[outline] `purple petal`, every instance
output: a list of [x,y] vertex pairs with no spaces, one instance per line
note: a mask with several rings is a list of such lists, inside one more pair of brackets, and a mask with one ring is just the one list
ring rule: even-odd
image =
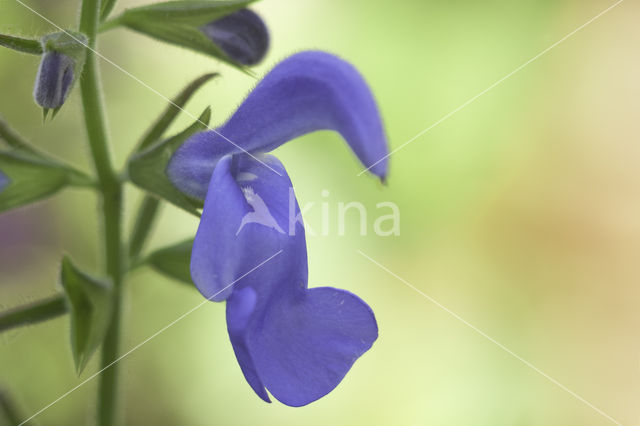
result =
[[204,198],[215,165],[223,155],[245,151],[254,152],[268,152],[288,141],[304,134],[319,130],[333,130],[341,134],[364,165],[371,168],[371,172],[383,179],[387,172],[388,145],[380,116],[371,91],[362,77],[352,65],[333,55],[318,51],[309,51],[296,54],[279,63],[256,87],[227,122],[215,132],[209,131],[194,135],[175,153],[169,164],[167,172],[174,185],[186,193],[198,198]]
[[[306,282],[307,265],[304,229],[301,222],[288,223],[290,217],[295,218],[299,209],[292,191],[291,183],[282,164],[273,156],[261,155],[260,159],[279,172],[281,177],[248,155],[224,156],[218,163],[213,174],[193,248],[191,260],[191,276],[198,289],[208,299],[218,301],[227,299],[234,288],[242,287],[254,276],[259,276],[263,281],[276,283],[274,277],[284,268],[294,265],[299,273],[298,279]],[[276,257],[260,266],[258,271],[241,278],[272,256]]]
[[225,155],[215,166],[192,253],[191,274],[196,285],[205,297],[216,301],[227,300],[227,324],[231,343],[244,376],[259,397],[268,402],[267,388],[279,401],[292,406],[305,405],[325,395],[337,386],[359,356],[368,350],[378,336],[375,318],[369,307],[357,297],[345,291],[326,287],[307,290],[307,258],[304,231],[301,222],[289,220],[300,212],[284,167],[275,157],[261,154],[260,159],[279,172],[281,177],[247,155],[241,154],[233,157]]
[[11,182],[11,181],[9,177],[0,171],[0,194]]
[[222,18],[205,25],[201,29],[204,34],[223,50],[225,54],[238,63],[245,65],[254,65],[260,62],[264,58],[269,46],[269,35],[267,27],[259,15],[252,11],[247,9],[241,9]]
[[[329,393],[339,384],[356,360],[370,348],[377,337],[377,325],[373,312],[360,298],[346,291],[328,287],[315,288],[306,290],[304,285],[266,288],[256,281],[255,285],[234,291],[227,304],[227,320],[229,333],[238,361],[247,380],[261,398],[269,402],[265,388],[279,401],[290,406],[302,406],[310,403]],[[282,278],[287,280],[286,271]]]
[[63,105],[69,93],[73,79],[73,60],[65,54],[53,51],[48,51],[42,55],[34,89],[34,98],[37,104],[44,108],[49,108],[53,109],[58,108]]

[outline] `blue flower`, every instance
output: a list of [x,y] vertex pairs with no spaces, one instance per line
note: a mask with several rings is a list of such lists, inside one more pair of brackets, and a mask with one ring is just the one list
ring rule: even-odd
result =
[[34,90],[34,98],[37,104],[44,108],[53,109],[61,107],[67,98],[74,80],[73,70],[74,66],[73,60],[65,54],[54,51],[50,51],[43,54],[36,79]]
[[[203,132],[192,137],[176,152],[166,171],[173,183],[186,193],[204,199],[204,206],[191,257],[191,276],[199,291],[211,301],[227,301],[226,311],[228,332],[237,359],[248,383],[263,400],[269,402],[267,390],[282,403],[292,406],[302,406],[321,398],[337,386],[356,360],[371,347],[378,333],[375,317],[368,305],[356,296],[346,291],[329,287],[308,288],[306,241],[299,208],[285,167],[273,156],[264,153],[298,136],[315,130],[328,129],[340,132],[364,165],[372,165],[387,154],[386,139],[375,102],[365,82],[353,67],[332,55],[320,52],[306,52],[292,56],[275,67],[257,86],[219,132]],[[381,178],[386,177],[386,162],[382,161],[370,169]],[[228,138],[252,153],[246,153],[223,138]]]
[[0,172],[0,194],[11,182],[10,178],[1,171]]
[[211,22],[201,28],[201,31],[211,40],[222,49],[225,54],[232,59],[237,62],[244,65],[254,65],[260,62],[264,58],[269,46],[269,35],[267,27],[261,18],[254,12],[248,9],[242,9]]

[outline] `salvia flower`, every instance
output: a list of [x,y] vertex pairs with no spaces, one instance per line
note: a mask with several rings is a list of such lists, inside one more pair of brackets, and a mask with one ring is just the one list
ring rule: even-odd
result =
[[86,54],[84,44],[87,38],[78,33],[59,32],[47,35],[41,39],[43,51],[34,87],[34,98],[37,104],[44,108],[45,114],[50,109],[57,110],[64,104],[75,82],[81,74]]
[[257,64],[264,58],[269,46],[269,33],[267,28],[261,17],[254,12],[248,9],[241,9],[203,26],[201,30],[206,36],[222,49],[227,56],[240,64],[249,66]]
[[[315,130],[330,129],[340,133],[365,165],[372,165],[388,153],[386,139],[375,102],[365,82],[352,66],[334,56],[320,52],[306,52],[294,55],[276,66],[257,86],[219,132],[251,153],[245,153],[215,132],[203,132],[192,137],[174,154],[167,171],[173,183],[187,194],[204,199],[204,206],[191,257],[191,276],[199,291],[209,300],[226,302],[227,328],[236,357],[248,383],[263,400],[269,401],[267,390],[282,403],[292,406],[306,405],[327,394],[337,386],[357,359],[371,347],[378,333],[374,314],[366,303],[347,291],[329,287],[308,288],[306,241],[299,208],[285,167],[274,157],[265,153],[295,137]],[[386,162],[382,161],[370,169],[381,178],[386,175]]]

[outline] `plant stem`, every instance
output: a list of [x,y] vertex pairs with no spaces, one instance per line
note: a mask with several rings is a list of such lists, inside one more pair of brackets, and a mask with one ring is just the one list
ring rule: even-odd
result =
[[27,39],[19,37],[1,34],[0,35],[0,45],[11,49],[25,53],[39,55],[43,53],[42,46],[39,40]]
[[45,321],[62,315],[68,312],[64,296],[60,295],[15,308],[9,310],[0,314],[0,332],[13,328]]
[[129,258],[131,262],[135,262],[138,258],[141,252],[153,226],[160,203],[158,199],[149,195],[145,195],[140,207],[133,230],[129,248]]
[[112,319],[102,346],[102,368],[106,368],[100,376],[98,408],[99,426],[112,426],[116,420],[117,364],[111,364],[118,357],[122,296],[122,274],[123,270],[121,246],[122,187],[113,167],[107,139],[103,112],[101,91],[97,71],[97,60],[91,49],[95,48],[100,8],[100,0],[83,0],[80,21],[80,31],[87,36],[89,46],[82,78],[80,80],[85,122],[91,152],[97,173],[102,202],[106,264],[106,270],[114,286],[114,309]]

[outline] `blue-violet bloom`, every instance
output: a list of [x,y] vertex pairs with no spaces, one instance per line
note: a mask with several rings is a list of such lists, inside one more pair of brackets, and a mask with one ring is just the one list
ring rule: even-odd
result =
[[261,17],[254,12],[248,9],[241,9],[203,26],[201,30],[204,34],[218,46],[219,46],[228,57],[243,65],[254,65],[258,63],[264,58],[269,46],[269,33],[267,28]]
[[191,276],[199,291],[211,301],[227,301],[226,311],[228,332],[237,359],[248,383],[263,400],[269,401],[267,390],[282,403],[292,406],[306,405],[327,394],[337,386],[357,359],[373,345],[378,333],[375,317],[368,305],[356,296],[346,291],[329,287],[308,288],[306,243],[300,211],[284,166],[274,157],[264,153],[302,134],[323,129],[335,130],[341,134],[365,166],[373,165],[371,171],[382,179],[386,176],[386,160],[380,161],[388,152],[383,126],[372,94],[359,73],[349,64],[334,56],[320,52],[305,52],[294,55],[277,65],[257,86],[227,122],[215,132],[204,132],[193,136],[175,153],[166,170],[174,185],[190,195],[204,199],[204,206],[191,257]]

